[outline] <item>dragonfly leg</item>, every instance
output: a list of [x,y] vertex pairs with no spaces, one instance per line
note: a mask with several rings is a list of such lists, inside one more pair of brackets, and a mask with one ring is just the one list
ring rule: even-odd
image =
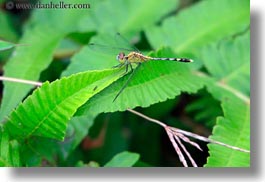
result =
[[130,67],[128,65],[130,64],[126,64],[125,75],[128,71],[128,67]]
[[121,75],[123,76],[127,74],[128,72],[128,64],[125,64],[125,72]]
[[[133,69],[131,64],[129,64],[131,68],[131,74],[130,74],[128,79],[122,87],[118,93],[115,97],[113,101],[114,102],[116,100],[126,87],[132,78],[137,69],[139,69],[139,68],[141,64],[142,63],[138,63],[138,65],[135,70]],[[128,67],[128,63],[126,66]]]
[[123,66],[125,64],[118,64],[118,65],[111,67],[114,68],[119,68]]
[[129,64],[131,71],[130,72],[134,71],[133,70],[132,64],[130,62]]
[[128,70],[130,63],[126,61],[124,64],[125,66],[125,72],[121,75],[123,76],[127,74],[128,72]]

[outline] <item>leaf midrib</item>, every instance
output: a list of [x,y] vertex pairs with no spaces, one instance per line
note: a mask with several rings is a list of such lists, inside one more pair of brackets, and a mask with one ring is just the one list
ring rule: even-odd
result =
[[250,64],[247,62],[243,62],[245,63],[241,64],[241,66],[240,66],[236,69],[235,69],[220,80],[222,82],[227,83],[230,79],[228,78],[233,77],[233,75],[238,75],[238,73],[240,73],[243,68],[248,66]]
[[[65,104],[63,103],[67,102],[68,99],[75,98],[75,95],[77,95],[84,90],[88,88],[86,87],[91,87],[91,85],[90,85],[88,86],[87,86],[83,88],[82,88],[78,91],[73,94],[72,94],[67,97],[66,97],[60,101],[61,102],[56,103],[55,107],[52,109],[50,109],[50,110],[47,114],[29,133],[26,137],[27,138],[33,134],[36,130],[40,128],[41,125],[45,122],[48,117],[54,113],[55,113],[54,110],[55,112],[60,105],[61,107],[61,104]],[[77,111],[77,108],[76,109]]]

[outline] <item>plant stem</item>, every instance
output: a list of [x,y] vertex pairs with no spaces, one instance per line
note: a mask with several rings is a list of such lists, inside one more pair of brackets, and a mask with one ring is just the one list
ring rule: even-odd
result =
[[40,82],[32,81],[28,80],[20,79],[15,78],[7,77],[0,76],[0,80],[8,81],[20,83],[23,83],[37,86],[41,86],[43,84]]

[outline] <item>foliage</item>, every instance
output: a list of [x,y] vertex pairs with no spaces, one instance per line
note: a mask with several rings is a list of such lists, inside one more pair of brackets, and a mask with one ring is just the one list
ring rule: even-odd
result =
[[[235,98],[229,98],[223,101],[222,105],[224,112],[224,117],[217,117],[217,124],[214,128],[213,132],[213,136],[211,138],[231,145],[240,147],[246,149],[250,150],[250,129],[249,131],[250,125],[250,108],[249,103],[246,103],[239,99]],[[214,145],[210,144],[209,149],[210,147],[210,153],[211,157],[208,160],[206,167],[218,167],[222,166],[227,167],[235,167],[239,166],[244,167],[250,167],[250,155],[248,154]]]
[[[90,3],[90,9],[66,9],[62,10],[50,9],[33,9],[27,17],[28,10],[19,11],[20,16],[0,10],[1,29],[0,34],[0,59],[3,64],[4,76],[35,81],[47,81],[38,88],[26,84],[3,81],[4,85],[0,112],[1,129],[0,134],[0,166],[85,166],[96,167],[101,166],[112,167],[151,166],[177,166],[178,157],[165,134],[158,126],[142,121],[137,117],[127,113],[126,109],[136,109],[173,126],[207,135],[212,132],[211,139],[248,150],[250,149],[250,43],[249,0],[231,0],[191,1],[184,6],[184,0],[147,1],[133,0],[79,1],[68,0],[64,3]],[[95,51],[86,45],[91,42],[119,47],[128,46],[123,42],[116,42],[115,33],[119,32],[148,55],[155,57],[188,57],[193,59],[194,63],[182,63],[170,61],[160,61],[146,62],[135,68],[133,78],[114,103],[113,99],[133,73],[124,74],[124,68],[110,68],[117,64],[114,57],[119,53],[112,49],[111,54]],[[199,161],[200,166],[211,167],[245,167],[250,165],[250,154],[212,144],[205,147],[204,160],[196,149],[192,152],[194,159]],[[15,26],[16,18],[21,19],[27,18],[26,23]],[[42,0],[41,3],[48,3],[48,0]],[[206,160],[208,149],[210,155]]]
[[20,165],[19,149],[19,145],[17,141],[13,140],[10,140],[9,135],[7,131],[3,129],[2,125],[1,127],[0,140],[0,165],[1,167],[5,166],[12,167],[19,167]]

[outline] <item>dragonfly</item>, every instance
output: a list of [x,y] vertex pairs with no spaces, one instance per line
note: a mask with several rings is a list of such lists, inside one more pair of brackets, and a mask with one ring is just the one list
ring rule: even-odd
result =
[[[125,67],[125,72],[123,75],[129,74],[127,73],[130,72],[130,76],[129,77],[125,83],[116,95],[112,102],[114,102],[120,95],[127,86],[131,80],[136,71],[140,66],[143,63],[149,61],[173,61],[187,63],[193,62],[193,60],[188,58],[177,58],[159,57],[155,57],[147,56],[140,52],[136,47],[129,43],[130,42],[119,33],[116,34],[116,39],[123,43],[121,44],[126,46],[125,47],[111,46],[92,43],[91,42],[88,46],[93,50],[108,50],[111,52],[115,52],[119,51],[117,55],[116,56],[116,60],[120,63],[112,68],[120,68]],[[136,68],[133,68],[133,64],[137,64]]]

